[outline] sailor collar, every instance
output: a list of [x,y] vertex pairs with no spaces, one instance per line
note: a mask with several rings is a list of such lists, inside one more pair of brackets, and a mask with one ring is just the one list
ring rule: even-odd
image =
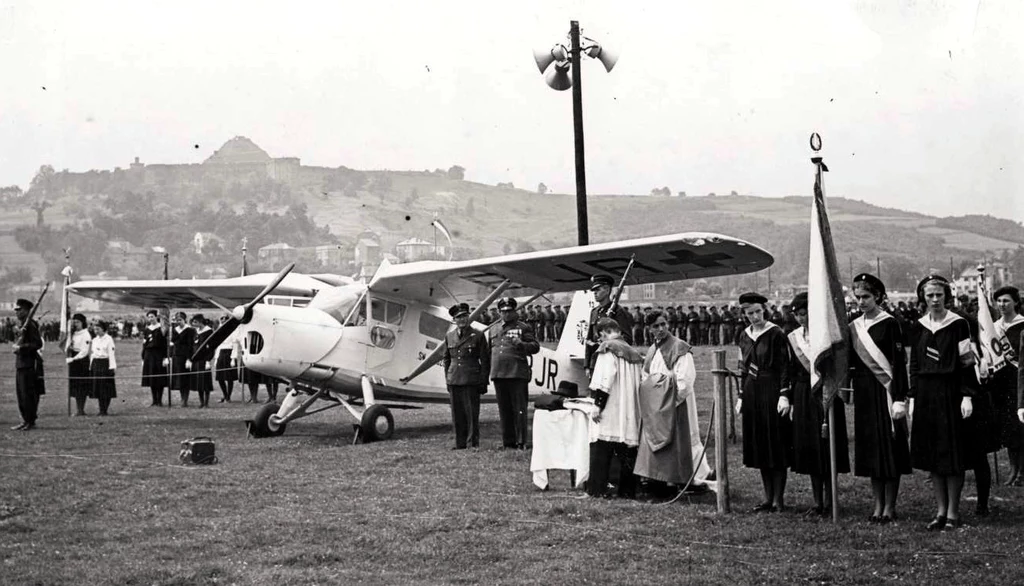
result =
[[744,331],[745,333],[751,340],[756,342],[761,336],[773,328],[777,328],[778,326],[772,322],[769,321],[764,328],[759,331],[755,333],[753,330],[753,325],[748,326]]
[[855,320],[862,323],[865,328],[866,329],[886,319],[893,319],[892,315],[883,310],[879,310],[879,313],[873,318],[869,320],[865,314],[863,314]]
[[946,314],[943,319],[937,322],[931,319],[930,313],[927,313],[918,320],[919,323],[933,334],[938,332],[958,320],[964,319],[963,317],[952,311],[947,310]]
[[994,323],[996,326],[1004,328],[1004,330],[1021,323],[1024,323],[1024,317],[1020,314],[1016,314],[1012,320],[1008,322],[1002,317]]

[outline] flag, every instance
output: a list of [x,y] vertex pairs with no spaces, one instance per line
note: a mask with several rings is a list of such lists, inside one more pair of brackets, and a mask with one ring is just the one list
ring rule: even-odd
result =
[[435,219],[430,223],[435,229],[441,232],[448,242],[447,249],[449,261],[452,256],[452,236],[448,229],[444,225],[439,219]]
[[979,379],[984,380],[1003,367],[1014,358],[1014,351],[1005,334],[997,329],[993,321],[989,305],[989,295],[985,282],[984,267],[979,267],[980,278],[977,286],[978,304],[978,312],[977,317],[979,329],[978,339],[980,350],[975,349],[976,356],[975,367]]
[[70,280],[72,273],[72,267],[69,265],[60,271],[64,278],[62,293],[60,320],[60,343],[66,347],[70,340],[70,317],[69,294],[68,288],[70,284]]
[[808,333],[810,348],[808,359],[812,365],[811,374],[812,388],[823,384],[822,401],[827,411],[847,373],[847,353],[849,346],[849,333],[846,316],[844,295],[835,253],[823,190],[823,172],[828,170],[819,156],[812,158],[817,168],[815,179],[810,234],[810,255],[808,281]]

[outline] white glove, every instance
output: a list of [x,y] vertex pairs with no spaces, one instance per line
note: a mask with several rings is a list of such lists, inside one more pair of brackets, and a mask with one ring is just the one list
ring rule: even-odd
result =
[[167,367],[169,362],[167,358],[164,358],[162,361],[162,365],[165,367]]
[[915,399],[911,398],[909,402],[909,408],[907,413],[908,417],[908,419],[912,420],[914,416],[915,406]]
[[742,411],[742,407],[743,401],[742,399],[738,399],[736,402],[735,407],[735,414],[740,415]]
[[185,363],[185,368],[187,369],[191,369],[192,365],[192,364],[191,360],[186,360]]
[[906,418],[907,414],[907,409],[905,401],[895,401],[892,405],[892,409],[891,416],[893,420],[898,420]]
[[791,408],[788,398],[784,396],[780,396],[777,405],[777,411],[780,416],[785,417],[790,414]]
[[961,413],[963,418],[966,419],[970,417],[973,412],[973,408],[972,399],[969,397],[963,397],[961,404]]
[[1017,414],[1018,418],[1023,425],[1024,423],[1024,408],[1020,409],[1018,409]]

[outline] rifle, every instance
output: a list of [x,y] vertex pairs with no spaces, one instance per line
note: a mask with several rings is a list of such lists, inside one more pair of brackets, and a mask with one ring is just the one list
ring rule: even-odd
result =
[[30,323],[39,307],[49,288],[50,284],[48,281],[45,285],[36,302],[30,310],[20,327],[18,338],[16,342],[19,346],[23,342],[23,338],[28,325]]
[[619,301],[624,289],[628,275],[635,262],[635,254],[632,254],[619,282],[618,286],[611,298],[611,302],[607,311],[606,315],[612,316],[619,306]]

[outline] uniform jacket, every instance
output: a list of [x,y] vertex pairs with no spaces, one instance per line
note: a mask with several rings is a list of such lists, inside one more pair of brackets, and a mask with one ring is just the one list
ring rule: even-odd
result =
[[491,350],[490,371],[490,379],[518,379],[529,380],[532,375],[530,364],[527,357],[539,352],[540,346],[533,329],[529,324],[517,320],[513,322],[503,322],[490,330],[489,341]]
[[[211,346],[207,346],[201,354],[197,356],[193,364],[193,370],[200,371],[209,370],[210,364],[214,358],[215,349]],[[195,335],[193,350],[199,348],[213,333],[213,329],[206,329]]]
[[[620,306],[616,306],[612,312],[610,302],[608,305],[600,306],[593,308],[590,314],[585,355],[585,365],[591,369],[593,365],[593,360],[599,341],[599,334],[596,329],[596,322],[603,317],[609,317],[613,319],[620,325],[622,340],[628,344],[633,345],[633,330],[634,320],[627,310]],[[642,325],[642,320],[638,323]]]
[[172,328],[170,336],[170,340],[172,345],[172,357],[190,359],[194,351],[196,336],[196,330],[191,327],[186,327],[179,332],[176,328]]
[[447,385],[486,386],[490,369],[491,357],[488,343],[484,334],[467,326],[465,334],[456,327],[446,334],[446,348],[443,359]]
[[21,344],[16,353],[16,369],[26,369],[35,368],[39,357],[38,352],[43,346],[38,324],[35,320],[30,320],[25,328],[24,334],[21,338]]
[[159,325],[151,329],[148,325],[141,330],[143,335],[142,356],[144,359],[147,353],[151,353],[162,358],[166,355],[166,348],[167,340],[162,328]]

